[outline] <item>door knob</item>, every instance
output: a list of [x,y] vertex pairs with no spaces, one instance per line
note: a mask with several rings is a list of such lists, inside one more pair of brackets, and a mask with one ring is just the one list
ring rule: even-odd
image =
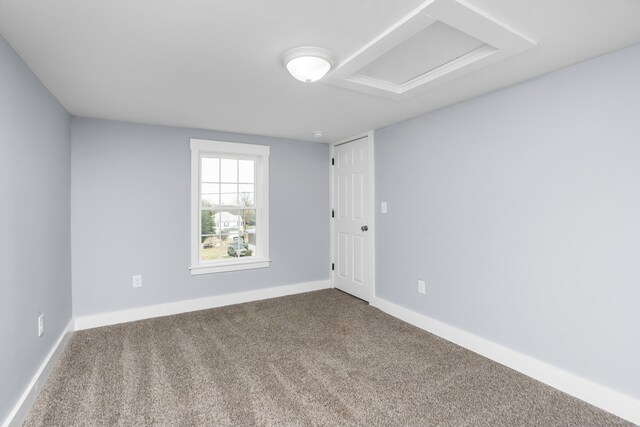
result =
[[368,226],[366,225],[365,225],[361,227],[361,229],[363,232],[368,230]]

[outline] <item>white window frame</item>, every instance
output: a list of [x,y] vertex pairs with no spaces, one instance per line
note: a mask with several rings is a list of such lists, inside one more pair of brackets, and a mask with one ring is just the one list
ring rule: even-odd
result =
[[[190,270],[192,275],[197,275],[222,272],[243,270],[269,267],[271,261],[269,257],[269,194],[269,162],[270,146],[197,139],[192,138],[190,142],[191,154],[191,263]],[[257,243],[256,252],[257,257],[204,261],[200,260],[201,236],[200,238],[201,224],[200,202],[201,194],[201,157],[206,156],[231,156],[247,156],[256,158],[256,175],[255,190]]]

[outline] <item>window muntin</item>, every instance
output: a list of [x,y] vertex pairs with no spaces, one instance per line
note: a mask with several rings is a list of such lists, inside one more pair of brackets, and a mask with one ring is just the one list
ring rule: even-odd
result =
[[269,147],[253,145],[200,140],[192,140],[192,235],[192,274],[262,267],[268,267],[268,161]]

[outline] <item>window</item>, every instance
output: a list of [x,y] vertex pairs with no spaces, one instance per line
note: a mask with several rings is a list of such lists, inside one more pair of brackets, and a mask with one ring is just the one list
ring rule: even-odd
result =
[[191,174],[191,275],[268,267],[270,262],[268,251],[268,175],[269,146],[191,139]]

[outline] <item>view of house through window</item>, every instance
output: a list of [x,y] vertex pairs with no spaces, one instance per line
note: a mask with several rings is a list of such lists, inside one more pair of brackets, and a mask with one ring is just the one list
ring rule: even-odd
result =
[[200,260],[203,261],[256,256],[256,211],[256,160],[251,158],[225,157],[220,156],[212,157],[201,157],[200,208]]

